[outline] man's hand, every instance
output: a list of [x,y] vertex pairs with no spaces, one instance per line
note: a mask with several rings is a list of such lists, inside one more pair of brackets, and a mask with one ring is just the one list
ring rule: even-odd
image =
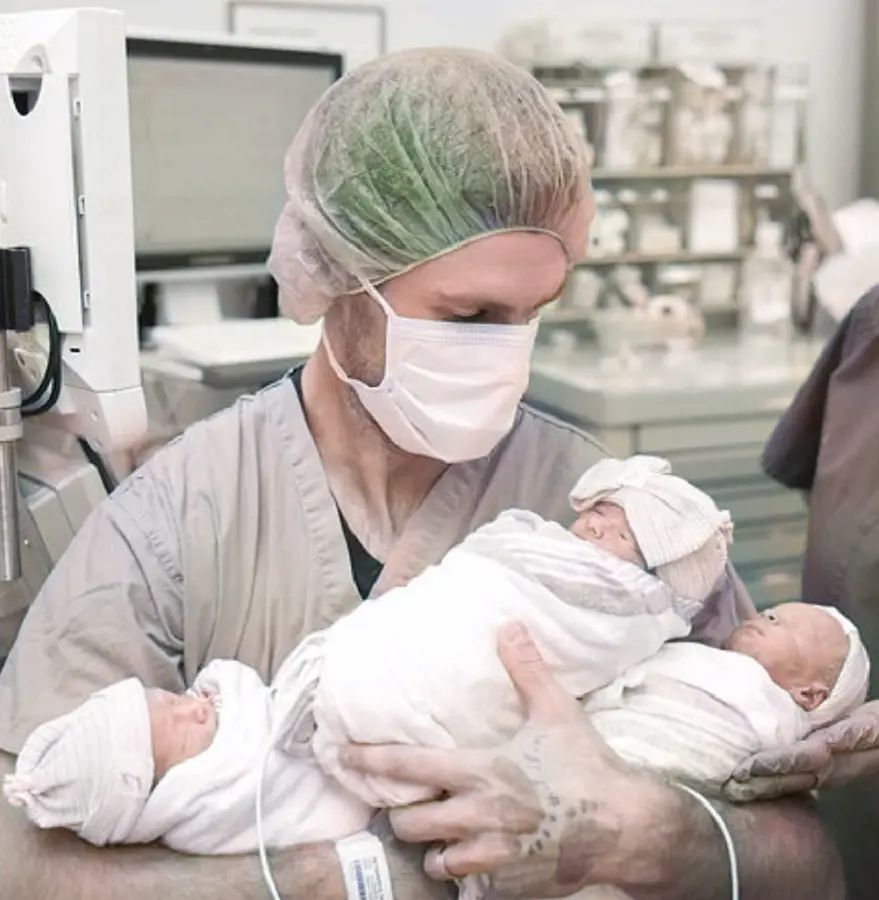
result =
[[879,773],[879,700],[863,706],[845,720],[815,732],[791,747],[759,754],[746,761],[735,772],[724,789],[728,797],[736,802],[770,799],[794,793],[842,785],[863,775]]
[[527,723],[510,745],[497,750],[448,750],[392,746],[351,746],[343,752],[343,762],[356,771],[438,788],[443,799],[391,811],[390,818],[396,834],[405,841],[446,845],[428,852],[424,866],[431,877],[441,880],[475,874],[490,874],[494,891],[506,897],[566,897],[588,884],[617,883],[651,878],[640,842],[649,826],[643,817],[655,811],[656,782],[627,768],[610,750],[585,717],[579,704],[556,682],[524,629],[514,624],[503,631],[499,643],[499,654],[522,698]]

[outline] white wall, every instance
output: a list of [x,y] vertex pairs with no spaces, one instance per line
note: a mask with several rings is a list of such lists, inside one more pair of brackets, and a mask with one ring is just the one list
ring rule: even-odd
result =
[[[549,0],[498,0],[384,0],[388,11],[389,45],[392,50],[415,45],[463,44],[492,50],[505,29],[517,20],[555,12],[580,19],[649,20],[749,20],[763,23],[767,57],[782,63],[809,63],[812,83],[809,150],[811,177],[833,205],[853,199],[859,182],[864,11],[864,0],[716,0]],[[107,5],[124,10],[134,25],[179,29],[226,30],[227,0],[79,0],[0,0],[0,12],[79,5]]]

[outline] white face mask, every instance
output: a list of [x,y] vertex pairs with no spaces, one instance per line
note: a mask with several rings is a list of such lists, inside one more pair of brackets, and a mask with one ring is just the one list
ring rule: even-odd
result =
[[500,325],[433,321],[399,317],[374,287],[364,282],[364,289],[386,312],[386,370],[380,385],[373,387],[348,377],[339,365],[324,334],[329,361],[337,376],[352,387],[361,403],[389,439],[404,451],[453,463],[480,458],[489,454],[513,427],[519,402],[528,384],[531,355],[538,327],[537,317],[525,325]]

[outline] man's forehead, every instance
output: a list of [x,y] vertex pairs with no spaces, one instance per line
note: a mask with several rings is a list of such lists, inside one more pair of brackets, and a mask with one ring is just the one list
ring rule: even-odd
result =
[[486,279],[481,283],[463,279],[457,284],[448,281],[438,283],[435,287],[435,297],[441,302],[452,304],[464,302],[477,305],[488,310],[496,308],[512,309],[550,301],[559,297],[565,289],[568,276],[567,270],[563,270],[556,278],[535,279],[531,282],[521,281],[513,282],[508,279],[503,281],[497,280],[492,284],[490,279]]

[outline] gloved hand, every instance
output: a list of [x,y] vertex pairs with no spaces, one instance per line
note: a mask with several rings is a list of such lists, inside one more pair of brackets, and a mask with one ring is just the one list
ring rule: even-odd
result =
[[740,765],[725,787],[726,797],[735,802],[766,800],[789,794],[841,785],[864,775],[879,774],[879,700],[863,706],[846,719],[815,732],[793,746],[758,754]]

